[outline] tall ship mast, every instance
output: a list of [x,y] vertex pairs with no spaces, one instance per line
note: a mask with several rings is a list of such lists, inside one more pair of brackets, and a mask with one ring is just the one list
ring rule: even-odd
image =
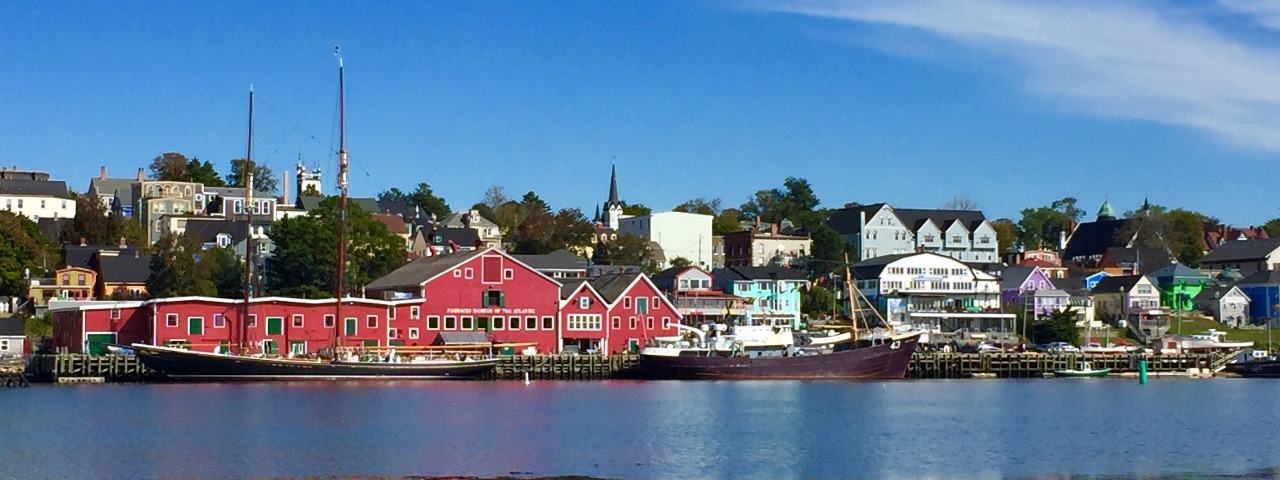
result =
[[347,218],[348,188],[348,153],[345,147],[345,89],[343,63],[339,48],[335,46],[334,53],[338,61],[339,91],[339,142],[337,183],[340,191],[339,206],[339,221],[337,237],[336,306],[334,329],[335,347],[341,346],[341,333],[340,326],[345,324],[342,314],[345,274],[345,234]]
[[248,323],[253,281],[253,247],[255,242],[253,236],[253,163],[252,159],[253,149],[253,125],[254,91],[250,85],[248,113],[249,117],[246,154],[243,166],[243,180],[245,192],[246,235],[245,246],[244,291],[244,299],[241,318],[239,324],[239,343],[238,354],[245,355],[250,353],[248,338],[249,327]]

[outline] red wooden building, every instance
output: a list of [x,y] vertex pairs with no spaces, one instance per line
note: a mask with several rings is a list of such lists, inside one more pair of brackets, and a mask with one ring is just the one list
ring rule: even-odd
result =
[[611,353],[636,351],[655,336],[670,336],[678,334],[674,323],[680,322],[680,314],[649,278],[641,273],[623,273],[606,275],[564,286],[561,310],[562,345],[573,349]]
[[72,353],[83,353],[100,354],[106,352],[106,345],[114,343],[126,344],[137,342],[148,342],[152,341],[150,321],[151,308],[149,304],[141,301],[122,301],[118,302],[86,302],[75,306],[50,310],[53,317],[53,345]]
[[245,316],[244,300],[201,297],[182,297],[68,307],[55,310],[55,346],[74,352],[101,353],[105,344],[142,342],[160,345],[181,345],[199,351],[228,351],[245,344],[249,352],[275,354],[315,352],[338,343],[344,346],[415,346],[442,345],[445,332],[482,332],[491,342],[529,344],[539,354],[569,350],[615,353],[638,347],[654,336],[675,335],[679,314],[648,278],[639,273],[607,275],[565,286],[499,250],[485,249],[418,259],[367,285],[367,299],[344,298],[339,321],[336,299],[313,300],[276,297],[252,298]]
[[491,340],[497,343],[533,343],[539,353],[559,351],[559,283],[500,250],[490,248],[446,255],[427,257],[413,261],[366,286],[366,296],[388,299],[416,298],[421,305],[420,312],[410,312],[409,318],[397,321],[396,329],[404,334],[406,345],[425,345],[440,344],[440,332],[487,332]]

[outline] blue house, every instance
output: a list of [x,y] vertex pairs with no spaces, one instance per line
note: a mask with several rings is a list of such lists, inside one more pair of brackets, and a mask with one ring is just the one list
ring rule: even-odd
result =
[[1241,280],[1236,285],[1249,299],[1249,318],[1256,323],[1263,323],[1270,320],[1280,319],[1280,271],[1266,270],[1260,271]]
[[1091,291],[1095,288],[1094,287],[1104,278],[1112,276],[1104,271],[1100,271],[1093,274],[1084,277],[1084,286],[1086,290]]
[[747,299],[745,325],[788,325],[799,329],[801,304],[801,291],[809,282],[800,271],[774,266],[762,267],[732,266],[714,270],[712,274],[715,281],[726,293]]

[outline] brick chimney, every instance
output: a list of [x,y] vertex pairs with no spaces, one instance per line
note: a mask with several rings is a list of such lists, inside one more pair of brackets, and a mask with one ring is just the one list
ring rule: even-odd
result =
[[778,234],[778,224],[773,222],[770,226],[770,235],[773,236],[777,236]]
[[100,167],[99,179],[106,179],[107,177],[107,169],[105,165],[101,166]]
[[282,196],[281,203],[287,205],[289,204],[289,174],[286,172],[282,174],[283,178],[282,187]]
[[140,166],[137,171],[136,179],[139,183],[140,182],[144,181],[144,169]]

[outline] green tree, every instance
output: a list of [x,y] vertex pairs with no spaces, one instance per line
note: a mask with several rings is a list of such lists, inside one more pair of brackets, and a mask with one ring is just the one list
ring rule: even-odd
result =
[[1013,251],[1020,235],[1018,225],[1008,218],[1000,218],[991,222],[992,227],[995,231],[997,236],[998,250],[1001,254]]
[[28,278],[40,278],[56,267],[57,255],[52,242],[41,232],[36,223],[27,218],[8,211],[0,211],[0,295],[26,297],[29,285]]
[[185,181],[184,173],[189,161],[183,154],[176,152],[166,152],[154,158],[149,166],[152,180],[171,181]]
[[206,161],[202,162],[196,158],[192,158],[188,162],[183,172],[183,181],[198,183],[212,187],[222,187],[226,185],[211,162]]
[[145,248],[149,245],[145,230],[137,220],[126,218],[119,215],[108,214],[106,208],[98,198],[85,195],[76,198],[77,206],[76,216],[69,223],[65,224],[59,233],[58,244],[78,244],[83,239],[87,245],[116,245],[123,238],[126,245]]
[[560,249],[580,250],[590,244],[594,228],[582,212],[577,209],[563,209],[554,215],[542,210],[533,210],[518,227],[512,251],[518,254],[545,254]]
[[804,212],[813,212],[821,202],[806,179],[793,177],[789,177],[784,180],[782,188],[758,191],[741,206],[741,214],[748,219],[760,218],[763,222],[776,223],[786,218],[796,222],[796,216]]
[[1062,233],[1070,233],[1072,227],[1085,213],[1076,207],[1076,199],[1072,197],[1065,197],[1046,206],[1024,209],[1020,212],[1022,217],[1017,224],[1019,234],[1019,244],[1030,249],[1055,248]]
[[[257,192],[262,192],[272,194],[277,193],[279,182],[274,173],[270,168],[257,162],[248,162],[248,168],[251,168],[253,172],[253,189]],[[230,163],[231,168],[230,172],[226,177],[226,186],[237,188],[245,188],[246,159],[233,159]]]
[[830,289],[821,285],[814,284],[806,289],[801,297],[801,312],[811,318],[825,317],[838,315],[838,309],[841,308],[837,303],[835,293]]
[[625,202],[621,202],[622,206],[622,211],[624,215],[637,216],[644,216],[652,214],[652,209],[642,204],[629,204]]
[[151,256],[150,275],[147,281],[147,291],[150,296],[159,298],[185,296],[214,296],[217,292],[212,277],[211,264],[199,261],[203,253],[200,240],[193,234],[176,235],[168,232],[157,243]]
[[200,260],[211,273],[211,278],[218,297],[225,298],[242,298],[244,294],[244,265],[230,248],[215,247],[204,250]]
[[670,267],[676,267],[680,268],[692,266],[694,262],[684,257],[678,256],[668,262]]
[[815,277],[831,273],[844,271],[844,262],[845,256],[850,250],[837,232],[824,222],[809,230],[812,243],[808,272],[810,276]]
[[[269,294],[315,298],[332,298],[336,290],[337,240],[339,224],[338,198],[329,196],[306,216],[282,219],[274,224],[269,235],[275,247],[273,255],[266,261],[265,288]],[[402,238],[387,231],[385,225],[372,219],[371,215],[354,205],[349,206],[346,234],[344,280],[344,294],[349,295],[360,291],[361,287],[403,265],[406,260],[406,252]]]
[[1274,218],[1269,220],[1262,226],[1263,230],[1267,233],[1268,237],[1273,238],[1280,237],[1280,218]]
[[653,252],[648,240],[630,233],[626,233],[618,236],[616,240],[601,244],[595,251],[596,263],[606,265],[639,266],[648,271],[656,269],[656,264],[653,260]]
[[1182,209],[1175,209],[1168,212],[1164,223],[1164,231],[1162,237],[1166,246],[1179,262],[1193,268],[1198,268],[1204,253],[1203,227],[1206,217],[1198,213]]
[[733,208],[722,209],[713,219],[712,224],[712,235],[724,235],[730,233],[741,231],[740,220],[740,211]]
[[52,313],[46,312],[45,314],[36,316],[30,316],[25,319],[24,326],[24,333],[28,340],[38,343],[40,339],[52,337],[53,331],[53,317]]
[[442,221],[452,213],[450,206],[444,199],[435,195],[429,184],[420,182],[413,193],[406,193],[395,187],[378,194],[377,200],[384,201],[402,202],[409,205],[418,207],[422,214],[428,216],[433,215],[437,219]]
[[1031,338],[1037,343],[1066,342],[1075,345],[1080,345],[1081,341],[1080,331],[1076,324],[1077,313],[1073,307],[1066,308],[1068,309],[1056,311],[1031,323]]
[[694,213],[713,216],[718,214],[721,209],[721,200],[718,198],[708,200],[702,197],[698,197],[675,206],[671,211],[689,213]]

